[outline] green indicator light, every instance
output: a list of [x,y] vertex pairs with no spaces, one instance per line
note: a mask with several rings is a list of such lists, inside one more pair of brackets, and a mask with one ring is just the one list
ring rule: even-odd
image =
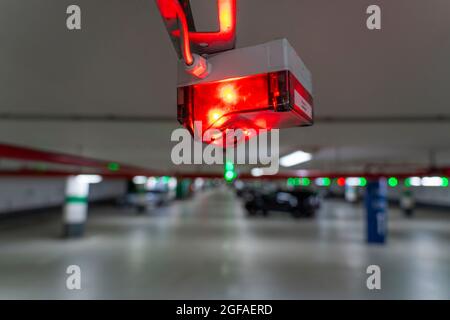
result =
[[448,187],[449,185],[449,179],[446,177],[442,177],[442,181],[441,186],[444,187]]
[[363,177],[361,178],[360,179],[359,184],[361,187],[365,187],[367,184],[367,179]]
[[170,181],[170,177],[166,176],[163,176],[162,179],[163,183],[168,183]]
[[395,177],[391,177],[388,179],[388,183],[390,187],[396,187],[398,184],[398,179]]
[[410,178],[406,178],[404,181],[404,185],[407,187],[410,187],[411,185],[411,183]]
[[233,171],[234,169],[234,165],[231,161],[227,161],[225,164],[225,171]]
[[325,186],[330,186],[331,184],[331,179],[327,177],[326,177],[322,179],[322,185]]
[[291,177],[292,178],[288,178],[287,183],[288,186],[308,186],[311,184],[311,180],[309,178]]
[[300,183],[301,183],[302,186],[309,186],[311,182],[309,178],[302,178]]
[[235,176],[234,172],[232,171],[226,171],[225,174],[225,180],[229,182],[233,180]]
[[224,179],[228,182],[232,182],[237,177],[237,173],[236,173],[234,164],[230,161],[226,161],[224,167]]
[[292,178],[288,178],[287,183],[288,186],[308,186],[311,184],[311,180],[309,178],[291,177]]
[[108,163],[107,168],[111,171],[118,171],[120,169],[120,165],[118,163],[112,162],[110,163]]

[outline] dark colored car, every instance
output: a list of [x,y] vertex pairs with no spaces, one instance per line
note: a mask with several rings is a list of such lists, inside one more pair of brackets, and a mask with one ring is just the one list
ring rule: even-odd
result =
[[287,190],[279,189],[270,192],[266,192],[255,190],[247,190],[243,197],[245,203],[245,207],[249,215],[253,216],[254,215],[261,214],[265,216],[271,211],[289,212],[295,218],[306,217],[310,217],[314,216],[315,212],[319,207],[319,199],[316,193],[310,190],[303,189]]

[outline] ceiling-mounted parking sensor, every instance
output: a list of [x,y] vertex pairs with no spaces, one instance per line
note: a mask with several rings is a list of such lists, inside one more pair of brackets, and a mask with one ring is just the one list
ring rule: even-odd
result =
[[208,78],[202,80],[184,73],[182,62],[178,66],[178,114],[180,123],[194,133],[194,123],[199,120],[202,124],[202,133],[209,129],[217,129],[224,133],[228,129],[240,129],[244,132],[254,132],[248,129],[253,129],[257,132],[262,129],[286,128],[296,126],[308,126],[313,124],[313,104],[311,74],[287,40],[283,39],[256,46],[232,50],[213,56],[209,59],[214,68]]
[[[219,32],[196,32],[188,0],[156,0],[169,33],[181,60],[178,65],[178,121],[189,130],[194,137],[208,143],[224,145],[223,141],[227,139],[227,131],[231,129],[243,131],[245,140],[251,138],[262,129],[272,129],[299,126],[309,126],[313,124],[313,105],[311,73],[286,39],[281,39],[250,47],[235,49],[236,13],[236,0],[217,0],[219,15]],[[219,135],[205,139],[204,132],[214,128]],[[201,123],[201,132],[196,132],[195,123]]]

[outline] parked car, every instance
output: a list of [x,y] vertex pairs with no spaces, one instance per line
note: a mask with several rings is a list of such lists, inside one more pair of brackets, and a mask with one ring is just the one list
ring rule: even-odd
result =
[[148,191],[140,193],[130,193],[125,196],[120,202],[123,206],[131,207],[135,207],[139,212],[143,212],[148,210],[154,208],[162,206],[166,204],[171,200],[169,192],[160,190],[151,190],[153,191]]
[[313,191],[305,189],[299,189],[289,190],[279,189],[269,192],[265,192],[254,189],[252,190],[247,190],[243,197],[246,210],[250,216],[261,214],[265,216],[271,211],[286,212],[290,213],[294,218],[307,217],[313,217],[320,204],[318,195]]

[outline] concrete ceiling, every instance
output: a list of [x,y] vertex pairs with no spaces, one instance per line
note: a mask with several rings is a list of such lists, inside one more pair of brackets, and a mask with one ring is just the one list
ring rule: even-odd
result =
[[[391,1],[341,0],[238,0],[238,47],[246,46],[284,37],[289,40],[312,72],[314,81],[315,113],[318,121],[314,127],[288,129],[281,133],[281,153],[299,149],[315,152],[315,160],[302,167],[332,170],[363,168],[368,164],[425,165],[432,160],[443,165],[450,165],[450,0],[401,0]],[[73,0],[0,0],[0,142],[71,153],[158,169],[195,170],[208,168],[176,167],[170,162],[170,133],[179,126],[176,120],[176,56],[153,0]],[[215,24],[212,0],[193,0],[193,10],[199,27],[205,29]],[[65,26],[66,7],[74,3],[80,5],[82,12],[82,31],[68,31]],[[382,31],[367,31],[365,10],[369,4],[378,4],[382,9]]]

